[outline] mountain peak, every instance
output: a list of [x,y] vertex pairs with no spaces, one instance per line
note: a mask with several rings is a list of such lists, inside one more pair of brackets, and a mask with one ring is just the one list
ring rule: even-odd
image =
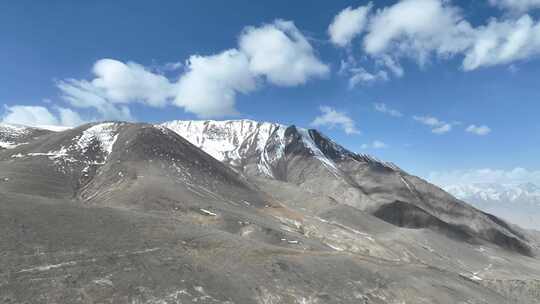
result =
[[169,128],[218,160],[223,161],[241,171],[247,170],[262,175],[280,179],[286,175],[286,158],[298,154],[308,155],[319,161],[332,175],[339,175],[338,165],[336,163],[348,158],[363,162],[375,163],[393,170],[398,168],[390,164],[380,161],[371,156],[355,154],[333,141],[318,130],[301,128],[294,125],[288,126],[282,124],[267,122],[259,122],[251,120],[235,120],[217,121],[213,120],[185,121],[178,120],[164,123],[160,125]]

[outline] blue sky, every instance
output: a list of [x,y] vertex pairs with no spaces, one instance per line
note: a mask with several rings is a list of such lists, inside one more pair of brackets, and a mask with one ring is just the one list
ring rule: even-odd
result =
[[0,82],[0,117],[4,122],[39,125],[74,124],[98,119],[126,119],[149,122],[158,122],[176,119],[220,118],[227,119],[245,118],[316,127],[353,151],[372,154],[395,163],[413,173],[425,177],[479,170],[483,172],[520,172],[520,179],[536,181],[540,167],[540,109],[538,83],[540,45],[539,0],[440,1],[436,0],[368,1],[295,1],[293,6],[290,1],[159,1],[159,5],[145,1],[19,1],[0,2]]

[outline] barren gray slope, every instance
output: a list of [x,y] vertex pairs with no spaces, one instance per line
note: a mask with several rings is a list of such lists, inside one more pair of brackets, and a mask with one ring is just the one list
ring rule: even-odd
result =
[[358,208],[319,196],[317,208],[312,208],[310,194],[289,184],[273,184],[267,179],[249,181],[170,131],[143,124],[107,123],[90,125],[46,136],[26,145],[0,152],[0,171],[7,177],[0,184],[0,293],[2,300],[11,303],[357,303],[427,302],[432,303],[506,303],[516,296],[524,303],[534,303],[531,287],[515,295],[501,293],[501,288],[485,288],[492,277],[530,284],[532,278],[540,276],[536,259],[503,250],[491,244],[476,245],[449,238],[425,229],[404,229],[381,220]]

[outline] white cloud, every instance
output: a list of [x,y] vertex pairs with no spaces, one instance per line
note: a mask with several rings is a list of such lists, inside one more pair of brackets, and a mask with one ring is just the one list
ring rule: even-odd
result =
[[479,126],[472,124],[473,125],[469,125],[466,129],[466,132],[473,133],[473,134],[481,136],[489,134],[491,131],[491,129],[487,126],[483,125]]
[[379,81],[386,81],[389,79],[388,75],[385,71],[381,70],[371,73],[367,71],[361,67],[352,68],[348,71],[351,75],[349,79],[349,89],[353,88],[360,84],[370,84]]
[[332,108],[327,106],[321,106],[319,109],[322,114],[316,117],[310,124],[315,127],[325,126],[329,128],[339,127],[343,129],[346,134],[360,134],[360,132],[357,128],[354,120],[350,118],[347,114],[343,112],[339,112]]
[[106,98],[100,90],[95,87],[92,83],[85,80],[67,79],[68,80],[61,81],[57,83],[58,88],[60,89],[62,98],[72,106],[77,108],[94,109],[100,114],[100,119],[133,120],[133,118],[129,109],[126,105],[116,105]]
[[240,36],[239,43],[239,48],[248,58],[250,71],[256,75],[265,77],[267,81],[276,85],[283,86],[294,86],[306,83],[311,77],[321,77],[327,75],[329,71],[329,67],[323,63],[315,56],[313,48],[304,36],[291,21],[276,20],[274,23],[264,25],[260,27],[246,27]]
[[86,121],[82,119],[80,115],[76,112],[71,109],[67,108],[58,107],[56,110],[58,111],[58,115],[60,123],[60,125],[65,126],[74,127],[85,123]]
[[293,23],[289,21],[277,20],[273,23],[257,27],[246,27],[239,36],[239,49],[230,49],[210,56],[193,55],[187,61],[183,72],[175,81],[168,78],[159,71],[165,69],[172,71],[180,69],[182,65],[177,62],[170,63],[161,68],[150,69],[132,61],[126,63],[112,59],[100,59],[94,65],[93,70],[94,78],[90,80],[66,79],[57,83],[63,99],[75,108],[92,108],[98,112],[101,119],[133,120],[128,104],[139,103],[152,107],[177,106],[200,117],[218,117],[239,114],[235,107],[237,94],[247,94],[255,90],[266,81],[279,86],[295,86],[303,84],[312,78],[325,76],[330,68],[319,60],[309,42]]
[[388,147],[388,145],[387,144],[383,142],[378,140],[375,140],[371,143],[367,144],[363,144],[361,145],[361,149],[383,149]]
[[428,58],[430,53],[434,51],[440,55],[450,55],[465,50],[468,44],[467,34],[470,30],[470,26],[461,16],[459,9],[449,5],[447,1],[435,0],[403,0],[391,6],[381,9],[371,18],[367,34],[364,39],[364,50],[369,54],[374,56],[391,53],[401,56],[413,57],[423,64]]
[[331,42],[340,47],[344,47],[350,44],[354,37],[361,33],[364,29],[368,19],[368,14],[371,9],[372,5],[370,2],[368,5],[360,6],[355,9],[348,7],[335,16],[331,24],[329,25],[328,32]]
[[126,104],[136,102],[155,107],[164,107],[173,96],[173,85],[166,77],[152,72],[140,64],[131,62],[125,63],[111,59],[100,59],[94,65],[92,71],[95,76],[91,81],[83,80],[69,79],[58,82],[57,85],[61,92],[62,98],[73,106],[79,108],[93,108],[99,113],[102,119],[134,120]]
[[529,10],[534,9],[540,8],[540,0],[489,0],[489,3],[494,6],[501,7],[499,8],[507,9],[515,13],[524,12]]
[[399,64],[400,63],[391,57],[392,56],[386,55],[382,55],[377,57],[376,63],[377,65],[382,66],[386,68],[392,72],[396,77],[401,77],[404,75],[404,71],[403,67]]
[[5,106],[5,112],[1,119],[2,123],[17,124],[36,127],[51,126],[76,126],[85,123],[76,112],[66,108],[57,108],[58,116],[46,108],[41,106],[33,106],[15,105],[13,106]]
[[131,62],[125,63],[111,59],[100,59],[94,65],[92,71],[95,77],[91,81],[83,80],[69,79],[58,82],[57,85],[61,92],[63,99],[76,108],[93,108],[100,114],[102,119],[134,120],[126,104],[137,102],[156,107],[164,107],[172,97],[173,86],[166,77],[153,73],[140,64]]
[[414,120],[419,122],[430,127],[431,127],[431,129],[432,133],[440,135],[447,133],[451,131],[454,123],[448,123],[444,121],[442,121],[435,117],[431,116],[413,116]]
[[388,74],[384,69],[379,69],[373,72],[369,72],[363,67],[359,66],[357,61],[353,56],[349,56],[346,60],[342,60],[339,68],[338,74],[349,77],[348,84],[349,89],[352,89],[358,85],[369,85],[379,81],[387,81],[389,78]]
[[233,49],[211,56],[191,56],[186,65],[188,70],[180,79],[177,85],[176,92],[175,105],[182,107],[187,111],[194,113],[201,117],[215,117],[238,114],[235,108],[235,98],[237,93],[248,93],[256,89],[256,81],[255,77],[249,68],[249,62],[247,56],[237,50]]
[[389,108],[385,103],[374,103],[374,109],[379,112],[395,117],[402,117],[403,115],[402,113],[397,110]]
[[471,43],[470,47],[465,54],[465,58],[463,62],[463,68],[466,70],[473,70],[483,66],[490,66],[509,63],[533,57],[540,55],[540,22],[534,22],[529,15],[525,15],[516,20],[510,20],[500,21],[493,19],[486,25],[477,28],[474,32],[474,39]]
[[430,116],[414,116],[413,119],[426,125],[431,126],[439,126],[445,123],[441,121],[438,118]]
[[17,105],[13,106],[5,106],[5,112],[2,118],[2,123],[18,124],[30,126],[47,125],[56,125],[60,122],[58,120],[47,108],[39,106],[28,106]]
[[432,130],[433,133],[438,134],[444,134],[451,131],[452,129],[452,125],[448,123],[444,123],[444,124],[440,126],[433,129]]
[[167,101],[172,95],[172,85],[166,77],[151,72],[141,65],[133,62],[123,63],[119,61],[111,59],[101,59],[96,62],[93,68],[93,72],[97,78],[92,79],[92,84],[102,95],[113,103],[121,103],[140,102],[152,106],[160,107],[166,105]]
[[[540,22],[536,21],[529,15],[525,14],[518,18],[516,14],[495,18],[490,18],[484,25],[474,26],[464,18],[463,12],[459,7],[452,5],[452,1],[442,0],[401,0],[394,4],[377,10],[367,14],[368,24],[364,29],[363,44],[363,51],[379,66],[391,71],[396,77],[401,77],[405,72],[398,60],[405,58],[415,59],[419,65],[423,65],[433,57],[443,60],[458,56],[463,57],[462,66],[463,70],[469,71],[484,67],[512,63],[540,56]],[[490,0],[492,4],[519,12],[540,6],[540,0]],[[354,34],[361,36],[361,32]]]
[[181,69],[183,67],[183,63],[181,62],[168,62],[163,65],[162,69],[166,71],[173,71]]
[[428,180],[440,186],[457,185],[465,185],[477,183],[488,183],[511,184],[518,184],[531,182],[540,186],[540,171],[531,171],[517,166],[516,168],[509,170],[492,169],[488,168],[481,169],[459,170],[432,172],[428,175]]

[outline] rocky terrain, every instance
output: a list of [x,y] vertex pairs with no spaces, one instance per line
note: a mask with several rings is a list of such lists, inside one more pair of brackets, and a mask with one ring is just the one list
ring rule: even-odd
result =
[[539,303],[540,251],[538,234],[518,227],[472,207],[417,177],[408,174],[395,165],[348,151],[315,130],[243,120],[222,122],[208,121],[178,121],[157,125],[111,122],[90,124],[60,132],[40,131],[24,128],[1,133],[0,140],[8,143],[0,153],[0,303],[442,303]]

